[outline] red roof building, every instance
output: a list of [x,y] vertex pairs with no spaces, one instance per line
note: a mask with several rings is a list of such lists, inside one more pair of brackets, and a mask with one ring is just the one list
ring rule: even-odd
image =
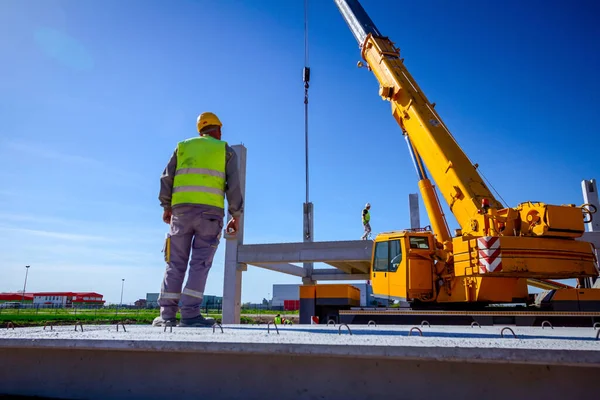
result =
[[[24,303],[31,302],[35,305],[54,305],[58,306],[85,305],[102,305],[106,302],[103,299],[103,295],[95,292],[38,292],[34,293],[25,293],[24,299]],[[23,298],[23,294],[19,293],[0,293],[0,302],[22,302]]]
[[33,302],[34,297],[32,293],[25,293],[23,296],[23,293],[0,293],[0,303],[9,302],[22,302],[29,303]]
[[33,304],[58,305],[70,305],[74,304],[81,305],[102,305],[106,302],[102,299],[104,295],[94,292],[38,292],[33,294]]

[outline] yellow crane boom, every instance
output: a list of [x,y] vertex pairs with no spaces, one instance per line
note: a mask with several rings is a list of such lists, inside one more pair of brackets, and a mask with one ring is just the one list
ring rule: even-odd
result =
[[[404,60],[400,56],[400,50],[388,38],[381,35],[358,1],[350,0],[334,0],[360,45],[363,58],[368,69],[373,72],[380,85],[379,94],[384,100],[390,101],[393,115],[399,125],[410,140],[416,154],[422,158],[436,185],[462,228],[469,227],[472,217],[478,213],[485,198],[491,208],[501,209],[502,205],[493,195],[472,163],[460,147],[436,111],[433,104],[429,101],[404,64]],[[430,217],[437,212],[428,210]]]

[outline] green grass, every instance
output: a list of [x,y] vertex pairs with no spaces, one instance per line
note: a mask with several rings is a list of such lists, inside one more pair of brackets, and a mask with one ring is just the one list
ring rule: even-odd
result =
[[[130,324],[150,324],[159,314],[159,309],[124,309],[120,310],[112,309],[2,309],[0,312],[0,326],[5,327],[8,322],[12,322],[16,327],[35,326],[42,326],[48,323],[59,325],[73,324],[77,322],[92,324],[115,324],[120,322]],[[283,315],[291,315],[298,314],[298,311],[283,312],[268,310],[241,310],[241,324],[251,324],[261,320],[264,322],[266,316],[280,313]],[[218,321],[222,320],[222,316],[219,312],[209,310],[208,315]],[[204,311],[202,315],[206,315]],[[180,317],[179,312],[177,317]]]
[[241,308],[241,314],[256,315],[274,315],[278,314],[287,315],[292,315],[299,314],[299,310],[293,311],[285,311],[269,310],[249,309],[245,309]]
[[84,323],[103,324],[107,324],[120,322],[138,324],[149,324],[158,314],[158,310],[119,310],[116,314],[114,309],[100,309],[96,310],[92,309],[11,309],[0,311],[0,322],[3,326],[10,321],[16,326],[37,326],[46,324],[48,322],[58,325],[79,322]]

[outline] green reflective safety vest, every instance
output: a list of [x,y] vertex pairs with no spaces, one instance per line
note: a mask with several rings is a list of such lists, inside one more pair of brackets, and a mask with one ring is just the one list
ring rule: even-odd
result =
[[279,324],[281,324],[281,317],[275,317],[274,319],[274,323]]
[[369,222],[370,220],[370,216],[369,212],[365,207],[362,212],[362,223],[365,224]]
[[177,146],[177,165],[174,179],[171,205],[188,204],[200,204],[214,206],[224,209],[224,204],[226,175],[225,171],[226,155],[226,142],[207,136],[199,136],[179,142]]

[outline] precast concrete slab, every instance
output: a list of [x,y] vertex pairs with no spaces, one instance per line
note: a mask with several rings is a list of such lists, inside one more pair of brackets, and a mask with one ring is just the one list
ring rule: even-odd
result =
[[[384,346],[388,348],[420,347],[441,348],[465,348],[526,349],[555,351],[562,350],[583,350],[593,352],[600,368],[600,339],[596,338],[599,328],[584,328],[496,326],[470,327],[458,326],[368,325],[276,325],[272,324],[254,325],[225,325],[208,328],[156,327],[137,325],[127,325],[125,330],[120,324],[118,331],[116,325],[82,325],[83,329],[78,326],[63,326],[4,329],[0,330],[0,348],[12,347],[8,343],[29,343],[33,346],[42,346],[42,342],[49,343],[63,340],[70,341],[73,348],[89,340],[107,343],[130,341],[138,343],[152,341],[162,342],[235,343],[240,345],[275,344],[299,345],[354,346],[369,346],[361,350],[365,351],[371,346]],[[575,364],[583,361],[578,359],[572,359]],[[552,362],[552,359],[543,359],[544,362]],[[503,328],[510,328],[503,333]]]
[[600,340],[595,339],[599,331],[591,328],[538,328],[510,327],[511,331],[502,326],[475,328],[436,326],[351,326],[275,326],[225,325],[221,328],[164,328],[141,326],[128,326],[117,331],[116,326],[85,326],[76,332],[73,326],[6,329],[0,330],[0,394],[95,399],[162,399],[166,398],[257,399],[272,398],[314,399],[321,398],[368,399],[391,398],[424,399],[437,398],[443,393],[455,398],[505,399],[537,396],[554,398],[564,395],[580,399],[597,398],[595,379],[600,371]]

